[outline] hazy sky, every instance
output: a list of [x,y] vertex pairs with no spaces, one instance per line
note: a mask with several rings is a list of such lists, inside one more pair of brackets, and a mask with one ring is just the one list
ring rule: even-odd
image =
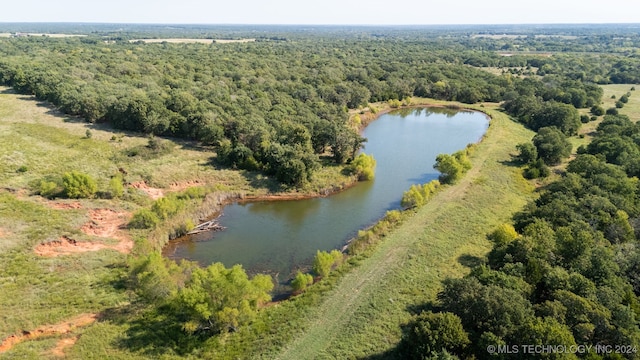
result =
[[640,23],[640,0],[609,1],[595,0],[402,0],[239,0],[33,0],[2,0],[0,11],[0,22],[110,22],[133,23],[189,23],[212,24],[427,24],[508,24],[531,23]]

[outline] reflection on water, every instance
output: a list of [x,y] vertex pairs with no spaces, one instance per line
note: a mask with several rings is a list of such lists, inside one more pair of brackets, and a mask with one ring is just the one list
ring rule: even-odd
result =
[[240,263],[251,272],[263,272],[280,275],[279,279],[285,279],[294,271],[309,265],[317,250],[329,250],[341,247],[361,229],[381,218],[387,210],[398,208],[402,194],[412,184],[425,183],[439,176],[433,168],[435,157],[441,153],[452,153],[480,140],[488,125],[488,120],[484,114],[443,108],[425,108],[421,109],[404,109],[384,115],[369,125],[363,135],[368,138],[364,151],[374,155],[377,162],[375,181],[361,183],[345,191],[325,198],[236,204],[225,207],[219,223],[227,228],[222,232],[198,234],[178,246],[172,257],[196,260],[205,265],[218,261],[230,266]]

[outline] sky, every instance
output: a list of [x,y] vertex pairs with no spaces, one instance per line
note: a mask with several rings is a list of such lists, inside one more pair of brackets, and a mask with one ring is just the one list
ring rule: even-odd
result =
[[214,24],[335,24],[358,25],[430,25],[453,24],[544,24],[567,23],[640,23],[640,0],[624,0],[612,2],[596,0],[399,0],[193,0],[4,0],[0,10],[0,22],[80,22],[137,23]]

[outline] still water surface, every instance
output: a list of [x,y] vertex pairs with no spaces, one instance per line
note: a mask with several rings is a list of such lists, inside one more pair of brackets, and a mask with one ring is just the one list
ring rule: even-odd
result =
[[464,148],[467,144],[478,142],[488,128],[488,119],[483,113],[437,108],[423,108],[397,111],[383,115],[366,128],[363,135],[368,139],[363,152],[373,155],[377,162],[375,181],[363,182],[347,190],[325,198],[285,201],[268,201],[229,205],[224,208],[219,223],[227,229],[220,232],[198,234],[179,244],[171,257],[177,259],[186,258],[207,265],[214,262],[221,262],[228,266],[241,264],[252,273],[260,272],[279,275],[279,281],[288,278],[292,271],[309,265],[317,250],[329,250],[341,247],[360,230],[373,223],[383,216],[387,210],[399,208],[402,195],[412,184],[424,183],[437,178],[439,174],[433,167],[437,155],[441,153],[451,153]]

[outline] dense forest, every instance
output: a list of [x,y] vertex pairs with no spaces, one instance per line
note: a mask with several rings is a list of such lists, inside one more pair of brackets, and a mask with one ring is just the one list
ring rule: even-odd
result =
[[[453,27],[437,28],[296,28],[262,27],[254,30],[236,27],[168,29],[142,25],[117,31],[109,26],[85,25],[78,31],[83,37],[16,36],[0,38],[0,83],[54,105],[61,111],[93,123],[107,123],[116,129],[197,141],[225,167],[264,173],[291,187],[311,182],[320,166],[345,163],[362,178],[373,178],[374,159],[356,154],[366,140],[358,134],[363,125],[356,113],[377,112],[381,102],[392,108],[411,104],[412,96],[471,104],[500,102],[501,110],[536,133],[530,142],[518,144],[513,161],[527,179],[542,178],[540,196],[487,236],[494,247],[466,277],[445,280],[436,302],[418,306],[429,310],[417,314],[404,330],[402,342],[389,357],[407,358],[510,358],[508,353],[489,354],[488,346],[551,345],[625,345],[623,354],[569,354],[584,358],[636,358],[640,342],[640,186],[640,125],[618,111],[635,95],[633,86],[612,108],[604,109],[602,84],[640,84],[640,37],[633,27],[551,27],[541,36],[536,29]],[[189,261],[178,264],[151,250],[129,260],[123,282],[135,298],[137,324],[157,342],[169,342],[175,355],[203,354],[212,349],[228,357],[244,358],[260,352],[259,346],[271,350],[292,338],[301,315],[286,311],[308,312],[336,281],[328,275],[358,264],[339,251],[317,253],[312,273],[322,279],[318,285],[310,274],[299,272],[291,284],[296,295],[316,288],[259,318],[260,310],[269,301],[273,283],[268,275],[249,276],[238,266],[228,269],[217,263],[204,269]],[[443,187],[452,186],[471,168],[471,148],[436,159],[441,181],[412,187],[402,202],[405,211],[392,211],[370,230],[360,232],[348,251],[355,256],[365,252]],[[146,212],[156,223],[178,212],[178,203],[207,196],[197,190],[155,200]],[[81,173],[64,174],[67,198],[92,197],[97,189]],[[184,36],[201,39],[256,39],[249,42],[215,43],[144,43],[138,38]],[[577,134],[583,123],[600,120],[591,142],[578,148],[576,157],[569,161],[573,148],[568,138]],[[133,338],[127,346],[142,349],[154,342]],[[65,31],[64,25],[40,25],[39,31]],[[145,217],[134,218],[129,227],[148,228]],[[7,31],[20,32],[25,25],[7,25]],[[75,190],[90,188],[89,196]],[[556,180],[546,182],[553,170]]]
[[[514,102],[528,103],[554,101],[580,108],[593,106],[601,95],[596,84],[640,82],[637,53],[610,53],[609,47],[633,46],[639,41],[637,36],[623,32],[626,40],[623,44],[616,35],[582,36],[571,42],[562,37],[524,37],[488,39],[477,34],[441,33],[431,38],[431,31],[396,32],[354,28],[336,38],[339,29],[327,28],[310,36],[304,29],[286,35],[264,35],[249,43],[213,44],[146,44],[131,40],[142,34],[110,33],[63,39],[44,37],[9,38],[1,40],[0,82],[53,104],[69,115],[76,115],[92,122],[108,121],[116,128],[193,139],[216,147],[219,161],[230,166],[272,174],[285,184],[300,185],[311,179],[324,154],[337,163],[349,162],[364,141],[357,133],[359,124],[349,123],[347,110],[362,108],[373,102],[400,100],[414,96],[473,103],[485,101],[515,100],[509,111],[526,112]],[[539,117],[572,116],[570,106],[546,105]],[[552,57],[540,56],[539,51],[588,52],[577,61],[573,55],[556,54]],[[502,68],[505,73],[499,77],[481,68]],[[501,55],[498,50],[518,49],[522,54]],[[224,37],[238,38],[245,33],[236,29]],[[565,124],[564,132],[576,131],[576,124]],[[583,42],[588,42],[592,48],[584,48]],[[523,73],[537,76],[522,78]]]

